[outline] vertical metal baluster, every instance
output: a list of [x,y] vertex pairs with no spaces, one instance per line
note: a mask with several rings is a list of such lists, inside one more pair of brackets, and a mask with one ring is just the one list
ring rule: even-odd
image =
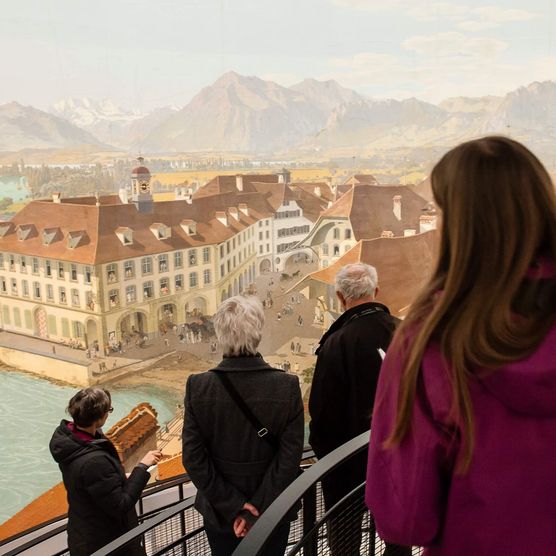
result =
[[[303,497],[303,536],[306,537],[311,529],[316,524],[316,496],[317,490],[315,485],[308,489]],[[318,544],[318,534],[312,536],[310,542],[304,546],[304,556],[316,556]]]

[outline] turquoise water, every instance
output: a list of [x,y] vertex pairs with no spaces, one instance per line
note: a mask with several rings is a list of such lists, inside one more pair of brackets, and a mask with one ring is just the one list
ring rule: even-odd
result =
[[[49,441],[54,430],[62,418],[69,418],[65,414],[65,407],[77,388],[57,386],[47,381],[14,372],[0,371],[0,501],[0,523],[6,520],[52,486],[61,481],[60,471],[56,463],[52,460],[48,447]],[[147,386],[121,390],[111,387],[114,411],[106,423],[105,430],[122,418],[138,403],[147,401],[157,410],[159,424],[163,424],[173,418],[178,398],[161,389]]]
[[25,177],[5,177],[0,177],[0,198],[5,197],[11,197],[16,202],[21,201],[28,197],[30,192],[27,187],[27,181]]

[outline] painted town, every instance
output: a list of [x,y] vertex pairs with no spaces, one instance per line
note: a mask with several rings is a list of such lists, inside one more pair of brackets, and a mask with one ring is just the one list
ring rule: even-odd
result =
[[[422,296],[441,299],[455,223],[444,218],[455,198],[441,193],[444,182],[477,181],[487,162],[472,174],[473,153],[457,158],[466,148],[530,159],[549,199],[556,181],[556,84],[553,18],[541,0],[510,8],[501,2],[458,4],[452,2],[329,0],[321,2],[162,2],[165,24],[143,0],[134,0],[127,6],[101,1],[94,11],[75,7],[3,8],[0,41],[7,53],[0,102],[0,412],[4,453],[0,454],[0,554],[17,555],[287,555],[301,554],[418,556],[442,542],[441,532],[392,536],[374,507],[398,498],[369,485],[361,462],[380,475],[383,463],[373,459],[369,425],[379,394],[387,391],[378,374],[394,365],[390,345],[407,357],[395,399],[401,416],[383,446],[396,446],[420,419],[439,427],[423,380],[433,363],[404,340],[434,313]],[[487,197],[502,171],[487,180],[466,220],[489,227],[506,209],[513,192]],[[445,453],[464,437],[455,413],[473,429],[471,394],[464,389],[452,407],[438,412],[452,423],[441,429]],[[538,256],[520,277],[554,282],[553,268]],[[458,298],[469,312],[476,292],[471,286]],[[424,401],[410,419],[405,413],[416,398]],[[467,379],[465,373],[450,382],[454,394]],[[555,290],[548,288],[540,305],[549,307]],[[508,164],[510,180],[527,173]],[[452,308],[437,322],[446,323],[460,310]],[[246,387],[241,377],[258,375]],[[536,36],[534,49],[524,37]],[[469,350],[460,359],[475,361]],[[479,419],[476,434],[487,428]]]

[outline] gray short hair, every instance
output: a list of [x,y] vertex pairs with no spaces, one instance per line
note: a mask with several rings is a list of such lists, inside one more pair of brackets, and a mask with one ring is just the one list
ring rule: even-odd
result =
[[375,267],[362,263],[354,263],[342,267],[336,276],[335,285],[336,291],[342,294],[346,301],[354,301],[363,297],[374,296],[375,291],[378,283],[378,276]]
[[261,301],[255,296],[238,295],[230,298],[221,303],[214,317],[213,321],[216,335],[225,356],[255,355],[259,344],[261,340],[264,323],[264,313]]

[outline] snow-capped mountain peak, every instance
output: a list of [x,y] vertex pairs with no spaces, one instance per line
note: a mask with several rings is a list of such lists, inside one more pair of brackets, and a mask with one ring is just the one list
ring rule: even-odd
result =
[[57,116],[62,117],[81,127],[86,127],[91,126],[100,121],[107,120],[122,122],[131,122],[144,116],[140,112],[128,110],[119,106],[110,99],[95,100],[88,97],[81,98],[72,98],[59,101],[52,106],[50,111]]

